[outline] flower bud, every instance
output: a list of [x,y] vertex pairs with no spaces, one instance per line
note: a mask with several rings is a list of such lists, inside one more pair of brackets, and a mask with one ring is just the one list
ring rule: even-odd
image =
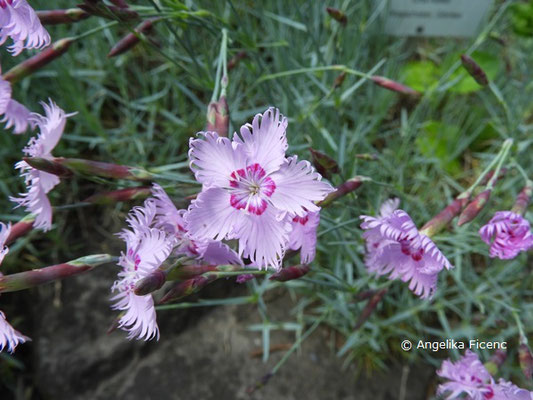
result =
[[518,354],[520,366],[525,376],[529,381],[533,380],[533,355],[530,348],[525,341],[522,341],[519,346]]
[[71,24],[70,23],[82,21],[90,16],[87,12],[81,9],[77,8],[69,8],[71,9],[53,10],[47,10],[35,11],[41,23],[44,25]]
[[371,79],[377,85],[389,90],[406,95],[411,96],[419,96],[420,94],[419,92],[407,86],[400,83],[381,76],[372,76]]
[[149,197],[151,194],[151,187],[131,187],[133,188],[128,188],[105,192],[95,194],[83,200],[83,202],[95,204],[99,204],[103,205],[108,204],[113,204],[117,202],[124,202],[132,200],[143,199]]
[[153,23],[159,20],[157,18],[153,18],[144,21],[134,29],[135,33],[130,33],[125,36],[116,43],[112,48],[107,55],[108,58],[114,57],[128,51],[137,45],[140,41],[139,34],[147,33],[152,30]]
[[343,72],[337,76],[334,81],[333,88],[334,89],[336,89],[340,87],[344,81],[346,77],[346,72]]
[[36,218],[34,214],[29,214],[16,224],[12,225],[10,233],[7,239],[5,244],[8,245],[13,242],[20,237],[25,235],[33,229],[33,224]]
[[491,190],[487,189],[482,192],[475,197],[473,201],[469,203],[459,216],[459,219],[457,225],[460,226],[473,220],[481,211],[487,203],[489,199],[491,194]]
[[331,175],[339,172],[339,167],[337,162],[332,158],[326,154],[317,150],[312,149],[314,148],[309,148],[312,158],[312,162],[317,171],[324,177],[330,179]]
[[489,82],[486,74],[482,68],[469,56],[465,54],[461,54],[461,61],[463,66],[467,71],[478,84],[482,86],[487,86]]
[[461,211],[465,207],[469,200],[469,197],[463,197],[461,198],[457,198],[450,204],[446,207],[438,214],[429,221],[421,228],[420,233],[421,233],[427,236],[432,236],[439,232],[447,226]]
[[274,281],[285,282],[291,280],[297,279],[305,275],[309,272],[310,268],[308,265],[297,265],[292,267],[283,268],[279,271],[272,275],[269,279]]
[[141,168],[81,159],[56,157],[46,158],[33,157],[22,159],[34,168],[60,176],[69,176],[73,174],[89,177],[97,176],[106,178],[131,180],[138,181],[144,181],[153,179],[153,174]]
[[240,60],[241,60],[248,57],[248,55],[245,51],[241,51],[238,53],[229,60],[227,64],[227,70],[230,71],[236,67],[239,64]]
[[12,83],[14,83],[31,74],[37,71],[44,66],[51,62],[65,53],[74,41],[74,38],[65,38],[54,43],[49,47],[38,54],[30,58],[15,66],[3,75],[3,79]]
[[331,17],[340,23],[344,26],[346,26],[348,21],[347,18],[346,14],[339,10],[335,8],[329,7],[327,7],[326,10],[330,16]]
[[143,278],[136,282],[135,286],[134,293],[139,296],[147,295],[159,289],[163,286],[166,281],[166,275],[162,270],[157,269],[149,275],[147,277]]
[[515,213],[520,215],[524,215],[527,208],[529,204],[533,191],[533,181],[528,181],[517,197],[515,203],[512,208],[511,211]]
[[207,121],[206,130],[208,131],[217,132],[221,136],[227,137],[229,129],[229,109],[227,101],[225,96],[221,96],[217,102],[211,102],[208,106],[207,116],[206,117]]
[[338,186],[335,191],[330,193],[326,198],[317,204],[318,206],[323,207],[328,207],[331,203],[339,198],[344,196],[360,187],[365,181],[369,181],[371,179],[363,176],[357,176],[350,179]]
[[387,289],[382,289],[374,293],[360,314],[355,326],[354,329],[355,330],[359,329],[370,316],[384,296],[387,292]]
[[158,304],[165,304],[182,298],[190,295],[199,291],[207,285],[213,281],[217,279],[215,275],[209,275],[207,276],[198,276],[194,278],[178,283],[169,290],[163,297]]
[[11,292],[26,289],[59,280],[91,270],[100,265],[115,261],[116,257],[111,256],[107,254],[97,254],[79,258],[65,263],[18,273],[0,277],[0,292]]

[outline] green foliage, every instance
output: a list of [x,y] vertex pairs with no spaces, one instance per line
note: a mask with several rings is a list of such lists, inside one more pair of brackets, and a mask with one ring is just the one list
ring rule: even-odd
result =
[[[79,111],[69,120],[63,140],[54,151],[55,156],[80,157],[159,170],[162,183],[181,208],[188,204],[184,197],[197,192],[198,186],[179,183],[190,176],[187,163],[188,139],[204,128],[206,108],[215,84],[215,73],[222,28],[229,29],[229,59],[243,51],[247,54],[229,73],[228,99],[232,131],[273,104],[291,119],[288,128],[289,152],[308,158],[309,146],[335,158],[341,174],[332,178],[335,185],[359,173],[374,180],[322,212],[317,257],[308,276],[285,284],[260,279],[249,282],[250,296],[205,305],[256,303],[264,323],[251,328],[262,332],[266,344],[273,329],[285,329],[299,332],[317,320],[341,336],[343,341],[334,350],[347,361],[374,368],[386,368],[392,358],[422,359],[436,366],[448,354],[417,351],[402,353],[399,346],[402,339],[473,338],[510,341],[511,349],[502,374],[522,383],[516,368],[517,327],[512,313],[516,311],[530,335],[533,322],[533,279],[530,254],[523,254],[511,261],[489,260],[487,248],[476,232],[495,210],[509,209],[524,180],[513,169],[496,188],[489,205],[474,222],[460,228],[453,226],[434,240],[456,268],[440,274],[438,291],[433,301],[420,301],[402,282],[369,276],[364,265],[364,245],[359,227],[361,214],[375,215],[382,201],[395,196],[420,227],[472,182],[508,136],[516,141],[512,156],[532,177],[531,139],[533,107],[532,42],[512,34],[508,19],[517,33],[529,32],[530,22],[515,22],[531,16],[531,3],[514,5],[511,14],[500,15],[492,26],[472,40],[390,38],[382,34],[382,19],[371,0],[335,4],[349,17],[345,28],[329,18],[321,1],[262,1],[260,7],[249,1],[218,2],[195,0],[184,2],[165,0],[159,12],[150,0],[134,2],[141,16],[161,15],[166,19],[155,26],[153,35],[132,50],[111,60],[106,58],[107,51],[133,27],[125,23],[105,29],[74,44],[67,55],[13,87],[14,98],[39,112],[38,102],[51,96],[66,112]],[[120,253],[120,242],[112,235],[123,226],[124,217],[132,204],[56,212],[54,230],[47,234],[35,233],[13,246],[2,267],[9,271],[21,270],[23,260],[66,260],[98,251]],[[6,198],[22,190],[22,182],[12,169],[30,135],[15,136],[8,132],[0,134],[0,220],[18,220],[24,211],[14,210]],[[53,205],[73,204],[96,192],[128,186],[126,182],[105,181],[100,185],[81,179],[66,180],[50,194]],[[421,100],[410,102],[367,81],[364,73],[388,76],[424,93]],[[355,300],[360,291],[389,287],[389,292],[360,330],[353,330],[365,304]],[[483,89],[460,67],[459,55],[469,50],[499,90]],[[267,295],[282,288],[294,300],[286,321],[271,321]],[[53,39],[77,35],[104,24],[96,17],[72,25],[49,27]],[[489,40],[489,32],[509,36],[509,44],[504,47]],[[3,71],[28,56],[12,58],[2,54]],[[343,85],[333,90],[334,81],[341,72],[347,72]],[[379,154],[376,161],[357,159],[359,153]],[[37,0],[32,3],[36,8],[51,8],[49,1]],[[58,1],[57,7],[73,6],[68,0]],[[181,303],[180,308],[193,307],[199,303]]]

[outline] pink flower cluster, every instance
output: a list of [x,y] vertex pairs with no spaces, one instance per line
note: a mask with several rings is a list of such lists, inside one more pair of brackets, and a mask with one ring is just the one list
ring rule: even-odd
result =
[[390,279],[400,279],[405,282],[409,282],[409,289],[422,298],[430,298],[436,290],[438,275],[443,268],[449,269],[453,267],[430,238],[419,232],[411,218],[405,211],[397,209],[399,201],[397,199],[387,201],[381,207],[379,217],[361,216],[363,222],[361,226],[365,231],[363,235],[366,241],[367,254],[365,263],[369,271],[382,275],[388,275]]
[[188,231],[186,222],[183,218],[184,210],[178,210],[174,205],[162,187],[154,185],[152,191],[153,197],[146,200],[142,207],[135,207],[130,213],[126,221],[130,228],[122,231],[119,235],[126,244],[126,252],[122,254],[118,263],[122,268],[112,288],[112,292],[118,292],[111,300],[115,302],[112,308],[124,312],[119,321],[119,327],[129,332],[127,337],[148,340],[159,337],[159,331],[156,320],[156,315],[152,295],[139,296],[134,293],[135,285],[139,280],[148,276],[159,268],[165,260],[171,257],[177,258],[183,256],[202,261],[209,264],[242,264],[238,255],[225,244],[211,240],[193,240]]
[[[13,352],[18,344],[26,341],[30,339],[14,329],[7,321],[4,313],[0,310],[0,352],[4,350],[7,347],[8,352]],[[6,243],[11,231],[11,225],[8,224],[0,223],[0,266],[4,258],[7,254],[9,250],[5,244]],[[2,276],[1,272],[0,276]]]
[[37,15],[26,0],[0,0],[0,45],[4,43],[10,37],[13,41],[13,45],[9,46],[9,51],[15,56],[21,53],[22,49],[41,49],[49,45],[51,40],[49,35],[42,25]]
[[531,231],[530,223],[520,215],[510,211],[498,211],[489,222],[480,229],[479,233],[483,241],[487,243],[490,247],[489,257],[497,257],[501,259],[511,259],[515,257],[522,251],[526,251],[533,247],[533,235]]
[[454,363],[448,360],[444,361],[437,373],[441,377],[448,381],[440,385],[437,390],[437,395],[442,396],[446,400],[464,399],[469,400],[529,400],[533,399],[533,393],[518,387],[511,383],[500,379],[497,384],[481,362],[476,354],[468,350],[462,358]]
[[197,138],[190,140],[189,160],[197,181],[203,184],[202,191],[192,203],[184,217],[192,237],[200,239],[229,240],[234,239],[238,241],[239,255],[247,258],[258,268],[274,267],[279,270],[286,248],[302,249],[302,262],[310,262],[314,256],[319,207],[315,204],[334,190],[330,184],[324,181],[308,161],[299,161],[296,156],[286,157],[286,151],[288,147],[286,135],[287,121],[277,109],[271,108],[255,116],[252,122],[241,127],[240,135],[235,134],[232,140],[211,132],[200,132]]

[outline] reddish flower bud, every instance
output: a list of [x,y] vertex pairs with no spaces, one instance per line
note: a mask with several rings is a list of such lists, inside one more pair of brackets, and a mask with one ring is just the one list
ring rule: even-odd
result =
[[344,26],[346,26],[348,20],[346,14],[339,10],[331,7],[327,7],[326,10],[331,17],[340,23]]
[[251,274],[242,274],[237,277],[236,280],[237,283],[242,284],[251,280],[255,279],[255,275]]
[[165,304],[182,298],[190,295],[199,291],[207,285],[218,278],[214,275],[209,275],[207,276],[198,276],[194,278],[178,283],[167,292],[160,301],[159,304]]
[[207,116],[206,117],[207,121],[206,130],[208,131],[217,132],[221,136],[227,137],[229,129],[229,109],[227,101],[225,96],[221,96],[217,102],[211,102],[208,106]]
[[291,280],[297,279],[305,275],[309,272],[310,268],[308,265],[297,265],[292,267],[283,268],[279,271],[272,275],[269,279],[281,282],[285,282]]
[[153,23],[159,20],[158,18],[152,18],[144,21],[134,29],[135,33],[130,33],[125,36],[121,39],[115,44],[107,55],[108,58],[114,57],[123,53],[131,49],[137,45],[140,41],[139,34],[147,33],[152,30]]
[[372,76],[371,79],[377,85],[392,91],[406,95],[411,96],[419,96],[420,94],[419,92],[407,86],[397,82],[381,76]]
[[39,269],[36,269],[0,277],[0,292],[12,292],[30,288],[62,279],[88,271],[100,265],[115,261],[117,259],[107,254],[97,254],[79,258],[68,262]]
[[71,9],[55,10],[47,10],[35,11],[41,23],[44,25],[71,24],[70,23],[82,21],[90,16],[87,12],[81,9],[77,8],[69,8]]
[[238,53],[229,60],[227,64],[227,70],[230,71],[238,65],[240,61],[241,60],[248,57],[248,55],[245,51],[241,51]]
[[65,38],[54,43],[49,47],[38,54],[30,58],[15,66],[3,75],[3,79],[12,83],[16,82],[29,75],[37,71],[44,66],[48,64],[65,53],[74,41],[74,38]]
[[461,57],[461,61],[463,66],[472,77],[479,85],[483,86],[487,86],[489,82],[486,74],[482,68],[470,57],[468,55],[462,54]]
[[387,292],[387,289],[382,289],[374,293],[360,314],[355,326],[354,329],[355,330],[359,329],[370,316],[384,296]]
[[344,81],[346,77],[346,72],[343,72],[336,77],[333,85],[333,89],[336,89],[340,87]]
[[490,198],[491,190],[485,190],[477,195],[472,202],[471,201],[466,207],[459,216],[459,219],[457,225],[461,226],[466,223],[472,221],[481,211],[485,206]]
[[420,233],[421,233],[427,236],[432,236],[439,232],[447,226],[461,211],[465,207],[469,200],[468,196],[461,198],[457,198],[450,204],[446,207],[438,214],[429,221],[421,228]]
[[323,176],[328,179],[330,178],[332,174],[335,174],[339,172],[339,167],[337,162],[332,158],[326,154],[317,150],[312,149],[314,148],[309,148],[312,158],[312,162],[318,172]]
[[518,195],[511,211],[515,213],[523,216],[529,204],[531,197],[533,193],[533,181],[527,181],[526,185]]
[[98,193],[86,198],[83,202],[95,204],[113,204],[117,202],[124,202],[132,200],[148,198],[151,194],[151,187],[133,187],[113,191]]
[[[139,17],[138,13],[128,8],[127,4],[125,2],[118,0],[122,6],[106,6],[101,0],[84,0],[84,4],[79,4],[78,7],[89,13],[93,15],[99,16],[110,19],[117,19],[121,21],[128,21],[136,19]],[[122,5],[127,5],[125,7]]]
[[158,269],[146,277],[139,280],[135,285],[134,293],[139,296],[147,295],[159,289],[163,286],[166,281],[166,273]]
[[533,355],[529,347],[524,340],[522,341],[519,347],[518,353],[520,366],[525,376],[529,381],[533,380]]
[[138,181],[144,181],[153,179],[153,174],[141,168],[127,166],[81,159],[67,158],[58,157],[54,158],[45,158],[34,157],[22,159],[34,168],[47,172],[61,176],[65,176],[73,174],[89,177],[97,176],[106,178],[131,180]]
[[13,242],[20,237],[25,235],[33,229],[33,224],[35,220],[35,215],[29,214],[16,224],[12,225],[11,229],[10,234],[6,240],[6,246]]
[[[483,186],[487,184],[492,178],[495,172],[495,170],[492,170],[484,176],[480,183],[481,186]],[[502,179],[505,175],[507,173],[508,169],[504,167],[503,166],[500,170],[499,176],[497,177],[497,181]]]
[[316,204],[321,207],[326,207],[330,205],[334,201],[341,197],[342,197],[358,188],[366,181],[370,180],[369,178],[361,176],[357,176],[350,179],[338,186],[335,191],[331,193],[322,201]]

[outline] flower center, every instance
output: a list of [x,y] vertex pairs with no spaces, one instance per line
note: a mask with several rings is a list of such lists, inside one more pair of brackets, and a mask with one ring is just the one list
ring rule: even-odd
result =
[[268,205],[267,198],[271,197],[275,190],[276,186],[273,180],[267,176],[263,168],[257,163],[248,165],[245,169],[236,170],[231,173],[229,182],[231,195],[230,200],[231,206],[237,209],[242,209],[253,214],[260,215],[265,211]]

